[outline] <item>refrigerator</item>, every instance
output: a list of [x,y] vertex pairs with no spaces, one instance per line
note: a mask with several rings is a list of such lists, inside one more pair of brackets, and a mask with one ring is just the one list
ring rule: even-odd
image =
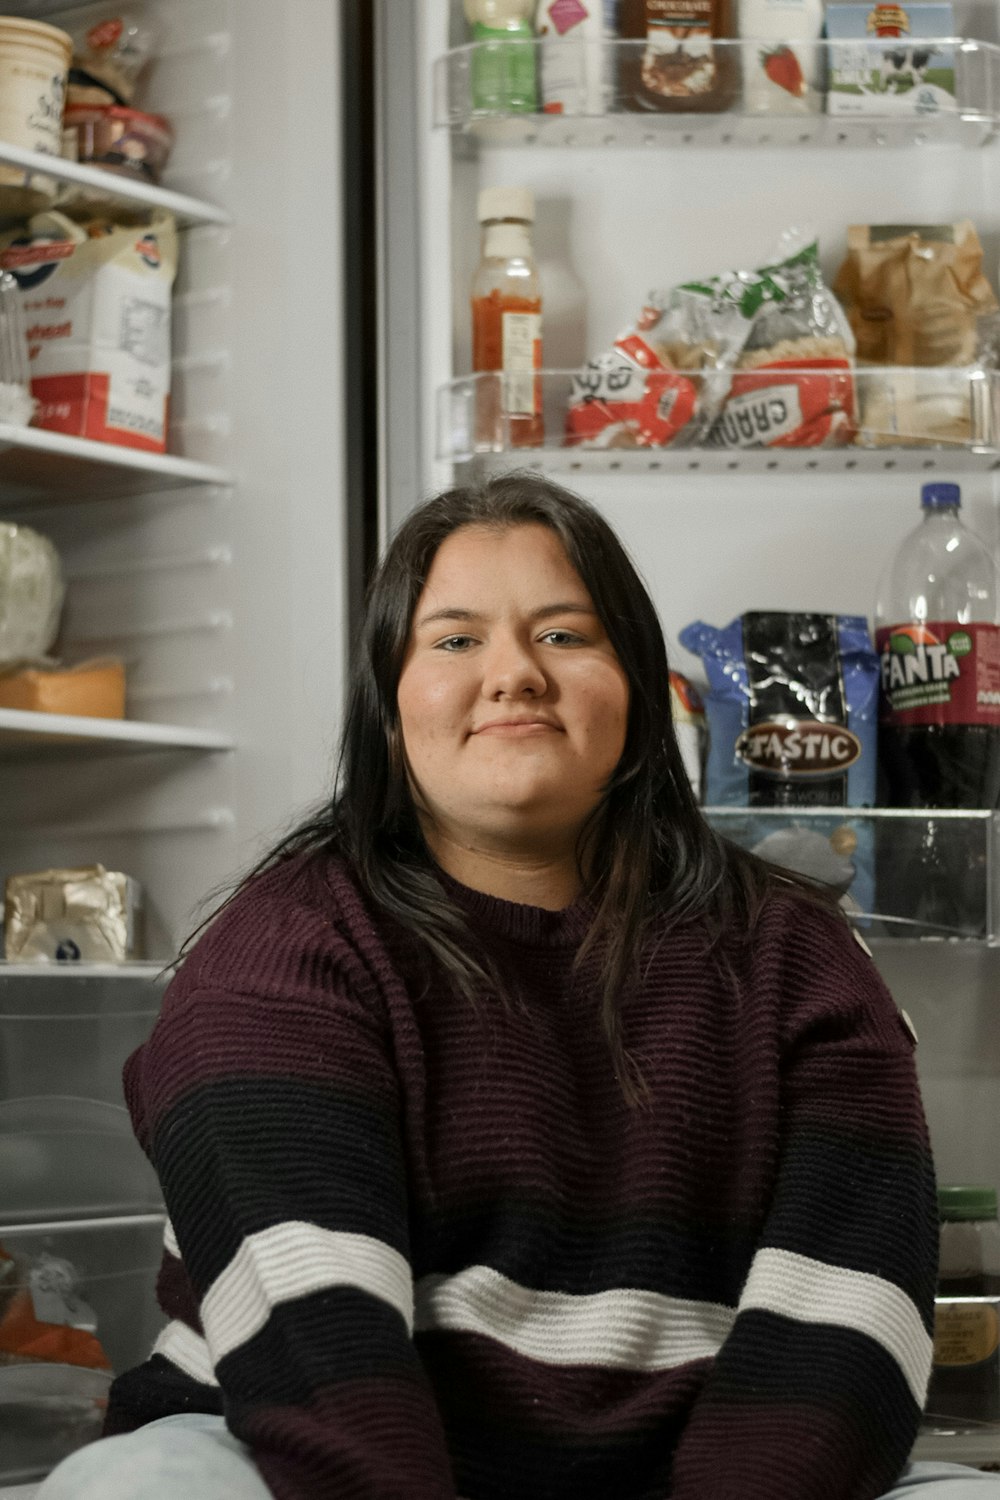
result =
[[[945,447],[602,451],[565,447],[561,432],[570,372],[613,343],[654,289],[766,261],[783,230],[816,233],[825,275],[836,272],[849,224],[975,221],[993,286],[1000,275],[1000,32],[994,5],[956,0],[956,35],[980,42],[963,53],[965,106],[955,119],[835,122],[831,117],[649,116],[615,108],[596,116],[482,118],[472,106],[473,53],[459,0],[143,0],[161,32],[146,105],[172,118],[178,139],[159,195],[184,224],[174,300],[170,456],[162,462],[0,430],[0,518],[33,525],[57,543],[68,578],[64,644],[125,658],[129,716],[119,730],[0,718],[0,874],[99,862],[139,881],[145,898],[146,961],[104,969],[0,964],[0,1185],[0,1244],[70,1262],[116,1368],[141,1359],[159,1327],[151,1290],[163,1231],[158,1188],[129,1138],[120,1090],[120,1064],[151,1026],[162,990],[161,968],[234,879],[330,788],[353,629],[372,556],[415,504],[451,483],[519,466],[546,472],[596,504],[619,532],[647,582],[663,622],[672,666],[698,680],[702,667],[678,645],[681,628],[696,617],[721,625],[751,608],[870,615],[883,562],[918,519],[919,486],[927,477],[960,481],[966,522],[997,547],[1000,449],[990,382],[967,441]],[[877,964],[918,1031],[921,1080],[941,1181],[1000,1185],[1000,1018],[995,818],[985,813],[955,826],[983,880],[974,938],[911,936],[906,923],[866,928]],[[490,184],[532,188],[543,304],[545,447],[511,451],[502,429],[486,444],[475,435],[468,292],[479,253],[476,194]],[[0,1485],[32,1480],[85,1430],[94,1402],[67,1403],[58,1429],[0,1386]],[[921,1437],[921,1455],[1000,1464],[1000,1432]],[[10,12],[60,22],[109,11],[24,0]],[[89,169],[60,169],[83,184]]]
[[[345,186],[342,68],[354,51],[357,22],[327,0],[155,0],[139,7],[159,33],[143,106],[172,120],[177,140],[159,189],[87,166],[65,167],[73,183],[122,194],[124,208],[168,207],[179,220],[180,258],[173,299],[172,380],[168,457],[48,434],[0,428],[0,516],[48,535],[58,549],[68,586],[59,653],[121,657],[127,668],[127,718],[119,723],[0,711],[0,873],[101,864],[136,880],[144,897],[145,959],[112,967],[0,964],[0,1245],[23,1264],[51,1266],[45,1255],[73,1268],[71,1294],[92,1315],[113,1368],[144,1359],[160,1326],[152,1291],[163,1238],[163,1202],[130,1139],[119,1076],[125,1056],[149,1031],[163,993],[160,971],[226,887],[330,785],[348,648],[348,617],[364,549],[353,536],[365,507],[348,505],[351,349],[344,263],[355,196]],[[92,1432],[99,1389],[23,1384],[6,1368],[0,1375],[0,1487],[36,1479],[63,1450]],[[47,0],[26,0],[9,11],[72,28],[115,12],[115,6],[64,7]]]

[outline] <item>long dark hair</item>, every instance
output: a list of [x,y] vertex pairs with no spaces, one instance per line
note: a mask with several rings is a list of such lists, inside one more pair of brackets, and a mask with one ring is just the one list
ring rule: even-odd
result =
[[346,858],[371,900],[411,932],[472,1001],[485,982],[505,992],[504,979],[478,951],[461,913],[443,890],[420,830],[407,781],[396,693],[414,612],[439,546],[456,531],[469,526],[505,529],[528,524],[543,524],[557,535],[594,604],[628,680],[630,698],[625,748],[600,802],[580,835],[577,853],[584,890],[596,906],[594,919],[577,961],[592,951],[600,955],[601,1016],[619,1083],[631,1103],[642,1098],[642,1081],[623,1044],[620,996],[634,974],[648,924],[701,919],[709,945],[736,923],[749,933],[772,885],[786,877],[720,836],[704,819],[696,803],[673,730],[667,658],[661,626],[647,591],[616,534],[593,506],[543,477],[521,472],[446,491],[415,510],[400,527],[370,585],[361,635],[353,670],[333,799],[274,848],[257,871],[294,852],[326,846]]

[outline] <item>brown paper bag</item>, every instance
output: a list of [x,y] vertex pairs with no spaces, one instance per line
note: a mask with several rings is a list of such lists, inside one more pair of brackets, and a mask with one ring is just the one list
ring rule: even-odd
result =
[[996,311],[999,304],[982,270],[982,246],[970,219],[948,225],[854,225],[848,230],[848,254],[832,286],[843,303],[856,338],[858,363],[906,366],[966,365],[976,359],[978,317]]

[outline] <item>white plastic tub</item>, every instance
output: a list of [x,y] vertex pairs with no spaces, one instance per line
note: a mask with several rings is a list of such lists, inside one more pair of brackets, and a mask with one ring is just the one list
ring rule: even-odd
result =
[[[46,23],[10,16],[0,16],[0,139],[6,144],[58,157],[61,153],[63,115],[68,71],[72,55],[73,42],[67,33]],[[0,165],[0,214],[6,217],[28,216],[50,203],[58,190],[54,179],[10,165]]]

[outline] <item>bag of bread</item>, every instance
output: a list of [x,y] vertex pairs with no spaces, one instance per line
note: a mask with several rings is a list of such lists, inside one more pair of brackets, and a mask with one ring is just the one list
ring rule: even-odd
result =
[[982,269],[982,246],[972,222],[967,219],[948,225],[853,225],[848,229],[848,254],[835,279],[834,290],[843,303],[856,340],[858,363],[904,366],[949,366],[970,364],[976,359],[978,318],[997,311],[998,301]]
[[788,231],[773,262],[755,270],[734,270],[651,295],[637,322],[617,339],[611,351],[590,362],[574,379],[567,420],[567,442],[595,446],[640,447],[704,442],[715,448],[802,446],[849,441],[853,431],[852,336],[844,315],[822,280],[816,244],[796,231]]
[[715,449],[840,446],[853,442],[855,406],[853,363],[854,340],[844,312],[822,277],[816,240],[801,245],[801,236],[793,230],[785,236],[786,256],[760,272],[749,296],[758,304],[723,400],[704,441]]
[[866,447],[963,445],[980,437],[981,382],[972,379],[984,348],[983,330],[993,327],[999,303],[982,269],[982,246],[971,220],[942,225],[858,225],[848,228],[848,254],[834,282],[855,333],[859,366],[895,366],[891,378],[863,374],[859,381],[859,444]]

